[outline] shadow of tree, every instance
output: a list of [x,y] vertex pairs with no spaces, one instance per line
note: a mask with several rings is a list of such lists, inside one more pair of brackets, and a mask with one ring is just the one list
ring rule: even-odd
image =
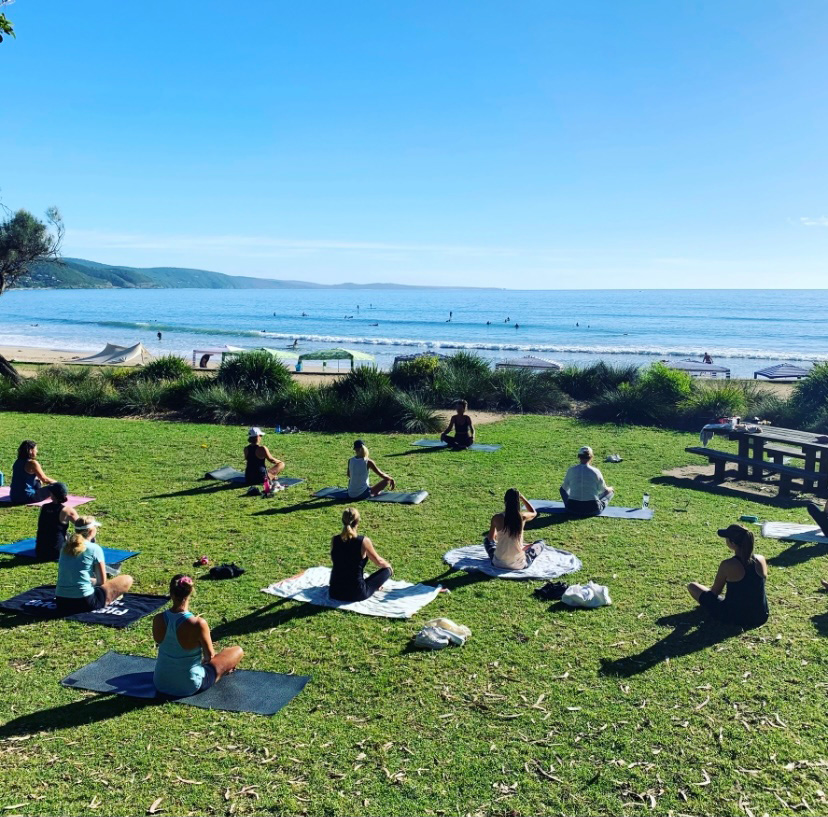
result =
[[471,585],[491,580],[495,578],[479,571],[470,572],[462,571],[458,571],[449,566],[444,572],[429,579],[423,579],[420,583],[435,586],[439,584],[446,589],[452,591]]
[[660,476],[651,478],[650,483],[657,485],[668,485],[674,487],[699,491],[707,493],[750,501],[769,506],[788,509],[803,506],[803,501],[790,498],[781,498],[777,496],[766,496],[720,483],[712,482],[710,477],[700,476],[683,478],[671,476]]
[[239,636],[262,631],[283,625],[291,621],[309,617],[322,612],[332,609],[290,599],[280,599],[257,609],[245,616],[228,621],[223,622],[212,629],[211,633],[214,640]]
[[828,613],[820,613],[811,617],[811,620],[816,630],[821,636],[828,637]]

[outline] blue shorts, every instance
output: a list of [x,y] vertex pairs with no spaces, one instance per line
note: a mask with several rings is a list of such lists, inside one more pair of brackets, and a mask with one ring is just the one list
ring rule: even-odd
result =
[[217,671],[214,665],[208,663],[203,665],[204,667],[205,673],[200,686],[197,692],[203,692],[210,688],[216,683],[217,677]]

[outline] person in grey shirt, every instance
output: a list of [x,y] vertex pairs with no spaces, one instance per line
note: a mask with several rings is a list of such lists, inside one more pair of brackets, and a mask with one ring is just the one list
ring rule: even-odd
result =
[[578,452],[579,464],[570,467],[567,471],[560,489],[560,493],[567,511],[573,515],[584,516],[592,516],[601,514],[610,502],[614,494],[614,488],[607,486],[600,470],[592,465],[593,451],[589,446],[583,446]]

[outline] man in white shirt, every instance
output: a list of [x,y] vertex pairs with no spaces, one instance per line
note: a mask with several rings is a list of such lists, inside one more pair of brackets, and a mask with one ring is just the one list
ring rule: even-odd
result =
[[589,446],[583,446],[578,453],[579,464],[571,467],[567,470],[560,492],[566,508],[569,513],[580,516],[592,516],[601,514],[611,500],[614,494],[614,488],[606,485],[601,471],[592,465],[593,451]]

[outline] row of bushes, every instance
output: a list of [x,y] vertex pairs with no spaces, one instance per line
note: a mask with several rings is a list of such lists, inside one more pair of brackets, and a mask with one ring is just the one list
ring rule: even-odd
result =
[[492,370],[486,360],[464,351],[448,358],[424,357],[404,362],[388,374],[371,367],[357,368],[331,384],[308,387],[297,384],[286,367],[265,352],[252,352],[226,359],[215,375],[197,376],[183,360],[174,356],[162,357],[137,370],[49,367],[16,387],[0,379],[0,409],[104,416],[153,415],[173,412],[187,419],[223,423],[279,423],[307,429],[334,431],[359,430],[371,431],[394,430],[417,433],[438,431],[443,423],[433,407],[446,407],[459,398],[467,399],[471,408],[531,413],[559,413],[571,409],[571,399],[587,402],[581,416],[597,421],[691,428],[721,416],[758,416],[776,423],[823,432],[828,430],[828,364],[817,365],[810,376],[797,384],[790,399],[783,400],[754,383],[719,382],[704,383],[691,379],[687,373],[655,364],[641,371],[633,366],[610,366],[603,363],[539,373],[525,370]]

